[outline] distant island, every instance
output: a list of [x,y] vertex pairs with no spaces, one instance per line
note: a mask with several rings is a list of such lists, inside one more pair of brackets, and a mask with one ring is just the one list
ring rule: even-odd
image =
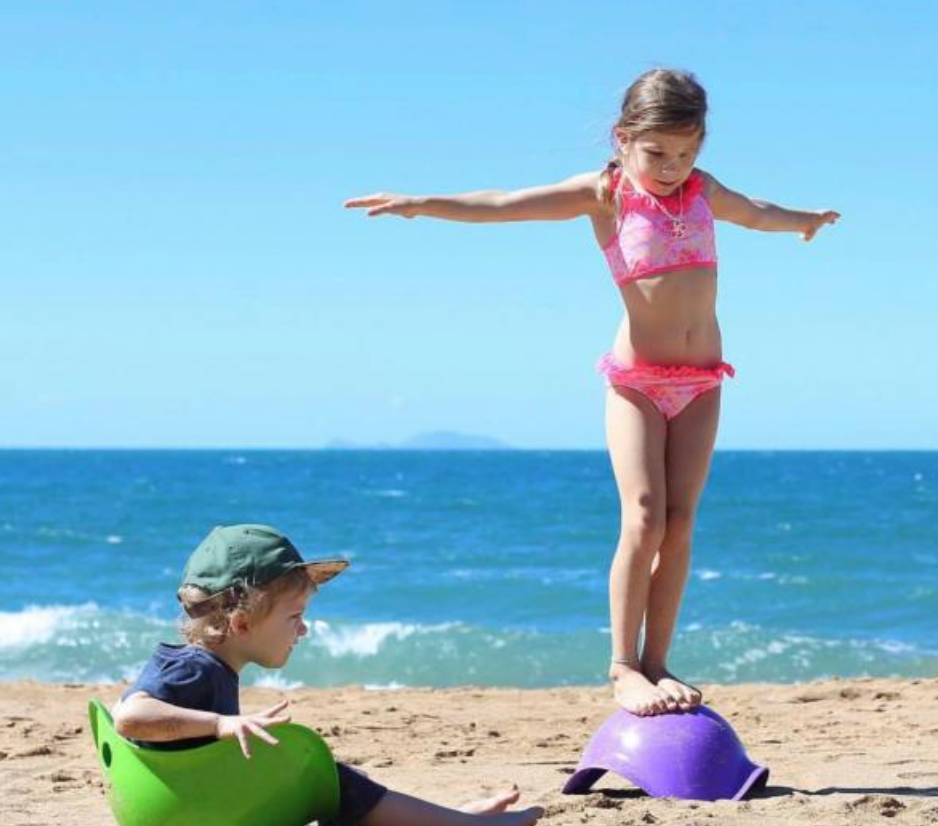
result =
[[509,450],[512,446],[496,438],[452,431],[433,431],[418,434],[398,444],[383,443],[375,444],[360,444],[344,439],[336,439],[326,444],[324,448],[334,450],[361,450],[365,449],[382,450]]

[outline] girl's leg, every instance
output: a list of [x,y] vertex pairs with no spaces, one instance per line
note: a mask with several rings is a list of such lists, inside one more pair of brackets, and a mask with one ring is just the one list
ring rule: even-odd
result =
[[543,814],[543,809],[538,806],[516,811],[503,811],[491,813],[471,813],[434,804],[421,799],[393,791],[388,791],[371,811],[363,819],[364,826],[532,826]]
[[651,683],[642,673],[638,650],[638,640],[647,604],[652,562],[663,538],[665,526],[665,456],[666,422],[662,415],[649,400],[636,391],[624,388],[610,388],[607,394],[606,417],[607,443],[620,497],[621,511],[620,537],[611,567],[609,584],[612,645],[613,663],[610,669],[616,700],[621,706],[636,714],[644,715],[661,713],[677,708],[676,702],[664,691]]
[[720,407],[720,389],[716,388],[701,395],[676,417],[669,422],[666,451],[666,482],[667,496],[666,527],[657,562],[651,579],[641,668],[649,680],[668,693],[684,710],[698,705],[702,699],[699,691],[675,678],[667,669],[667,658],[689,569],[693,527],[698,502],[706,481],[717,431]]

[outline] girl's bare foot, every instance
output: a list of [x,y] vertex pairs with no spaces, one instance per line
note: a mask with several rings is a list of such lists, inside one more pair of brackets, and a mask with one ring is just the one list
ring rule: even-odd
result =
[[699,706],[702,701],[702,694],[699,689],[679,679],[669,672],[665,666],[643,666],[642,671],[649,681],[667,694],[680,710],[687,711]]
[[615,700],[623,708],[639,716],[649,716],[680,710],[677,701],[667,692],[654,684],[638,669],[622,663],[613,663],[608,674],[613,682]]
[[488,814],[502,812],[519,800],[520,796],[520,791],[517,785],[513,784],[509,789],[492,796],[471,801],[460,807],[461,811],[473,814]]

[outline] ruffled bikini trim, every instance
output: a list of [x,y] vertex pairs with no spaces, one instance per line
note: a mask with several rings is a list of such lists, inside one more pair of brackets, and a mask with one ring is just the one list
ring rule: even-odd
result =
[[724,361],[711,368],[705,368],[687,365],[664,366],[660,365],[642,365],[626,366],[617,361],[611,353],[606,353],[600,359],[597,365],[597,372],[610,377],[615,375],[636,377],[641,376],[659,378],[709,378],[720,379],[724,376],[735,377],[735,368]]

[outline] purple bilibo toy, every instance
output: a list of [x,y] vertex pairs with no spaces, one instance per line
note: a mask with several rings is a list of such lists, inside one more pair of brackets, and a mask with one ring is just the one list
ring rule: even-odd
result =
[[621,709],[607,719],[590,740],[574,773],[562,789],[565,794],[585,793],[606,771],[613,771],[637,785],[651,796],[710,801],[723,799],[740,800],[751,791],[764,787],[770,771],[750,761],[739,739],[727,721],[708,708],[702,706],[688,712],[641,717]]

